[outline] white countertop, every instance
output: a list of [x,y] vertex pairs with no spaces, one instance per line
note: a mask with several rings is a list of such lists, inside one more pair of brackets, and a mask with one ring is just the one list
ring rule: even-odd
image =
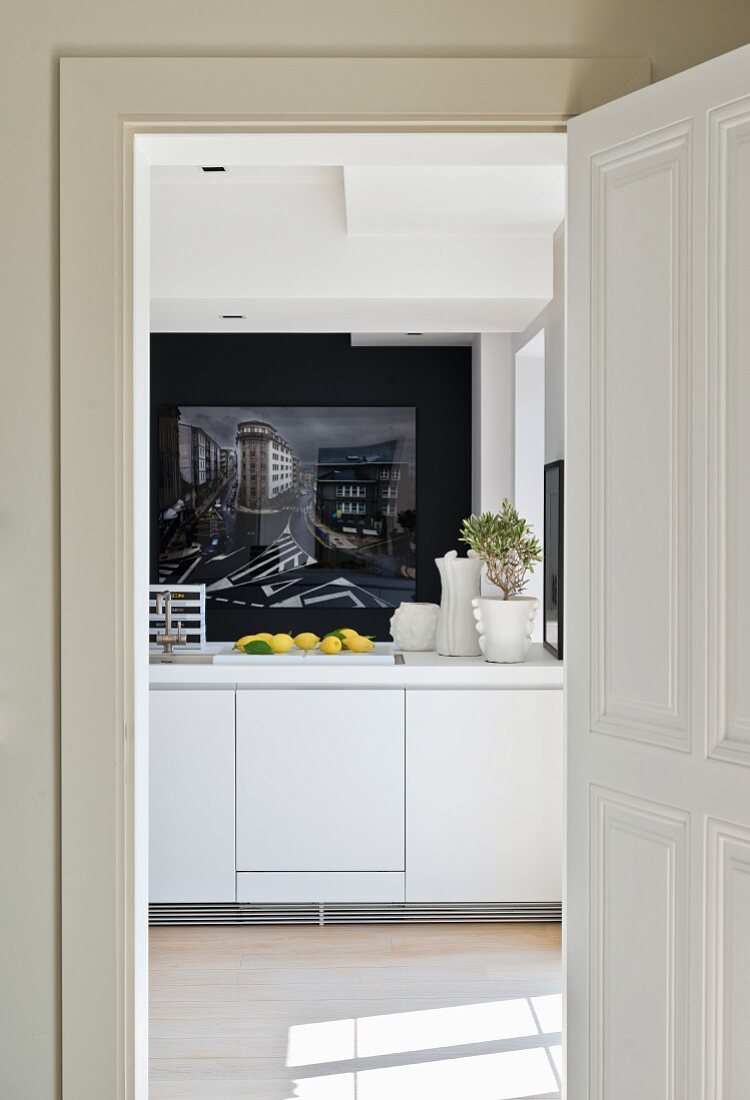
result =
[[[303,664],[285,664],[283,655],[278,656],[278,665],[271,663],[253,664],[250,657],[246,666],[207,664],[150,664],[149,679],[151,687],[205,686],[230,687],[290,687],[463,688],[526,688],[561,689],[563,684],[563,663],[557,660],[540,644],[534,644],[525,663],[503,665],[486,663],[483,658],[443,657],[434,652],[403,653],[404,664],[367,666],[366,654],[355,665],[331,664],[329,668],[321,662],[307,667]],[[208,646],[216,653],[225,646],[215,643]]]

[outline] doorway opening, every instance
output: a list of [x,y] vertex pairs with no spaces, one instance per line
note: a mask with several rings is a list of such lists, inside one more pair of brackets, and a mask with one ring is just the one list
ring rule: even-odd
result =
[[[388,647],[387,625],[398,602],[437,602],[440,587],[408,574],[428,544],[431,559],[461,546],[429,520],[458,499],[461,514],[498,509],[506,495],[542,534],[538,492],[544,465],[544,366],[539,385],[539,337],[524,338],[563,289],[554,283],[554,236],[563,214],[565,138],[559,134],[382,134],[151,135],[136,140],[149,165],[142,240],[147,250],[151,382],[134,429],[152,472],[138,487],[140,571],[154,591],[171,595],[172,624],[193,625],[187,603],[196,584],[200,637],[175,643],[176,660],[161,660],[167,629],[154,605],[151,663],[140,667],[150,706],[150,887],[146,890],[146,847],[135,852],[151,918],[151,1096],[228,1094],[336,1100],[429,1095],[558,1096],[561,1087],[559,936],[562,831],[562,671],[537,642],[522,669],[490,665],[477,656],[406,652],[402,666],[285,663],[285,654],[232,655],[237,638],[354,628]],[[416,410],[416,440],[410,452],[404,410]],[[372,427],[360,410],[393,410]],[[344,412],[343,435],[320,410]],[[322,514],[328,473],[336,508]],[[255,453],[244,444],[243,427],[259,440]],[[334,368],[333,347],[346,353],[346,366]],[[466,401],[468,433],[461,428],[460,398]],[[304,431],[316,424],[313,452]]]

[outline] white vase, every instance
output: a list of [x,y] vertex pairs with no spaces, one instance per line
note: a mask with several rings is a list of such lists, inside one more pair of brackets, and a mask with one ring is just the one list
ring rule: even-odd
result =
[[472,600],[479,595],[483,561],[470,549],[466,558],[459,558],[457,551],[450,551],[442,558],[435,559],[441,577],[442,593],[437,633],[437,650],[439,654],[451,656],[479,656],[480,650],[472,609]]
[[529,651],[535,618],[541,602],[533,597],[516,596],[508,599],[492,598],[476,598],[472,601],[481,651],[488,663],[519,663],[524,661]]
[[431,651],[435,649],[438,618],[440,609],[437,604],[428,603],[402,602],[390,620],[390,631],[393,639],[402,651]]

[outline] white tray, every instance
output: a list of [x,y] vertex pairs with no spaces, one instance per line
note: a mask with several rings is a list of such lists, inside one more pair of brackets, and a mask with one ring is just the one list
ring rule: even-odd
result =
[[286,665],[319,665],[344,664],[395,665],[394,645],[387,643],[376,643],[374,649],[366,653],[355,653],[344,649],[337,654],[329,655],[314,651],[303,652],[293,649],[283,654],[248,654],[232,651],[215,655],[212,663],[219,665],[252,665],[284,663]]

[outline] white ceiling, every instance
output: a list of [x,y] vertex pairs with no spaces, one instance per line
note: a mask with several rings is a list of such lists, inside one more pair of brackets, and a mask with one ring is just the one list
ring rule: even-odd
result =
[[[152,328],[156,331],[415,331],[430,332],[519,331],[548,303],[552,293],[552,234],[564,216],[564,138],[560,135],[276,135],[170,135],[159,162],[152,169],[151,218]],[[204,164],[225,164],[226,172],[203,173]],[[222,320],[224,312],[244,315],[237,321]]]
[[565,167],[561,165],[481,165],[461,166],[449,165],[389,166],[348,166],[343,169],[348,233],[356,235],[529,235],[553,233],[564,217],[565,193]]
[[[169,298],[151,300],[152,332],[333,332],[398,334],[396,341],[403,334],[416,331],[426,334],[452,332],[473,335],[480,332],[521,332],[546,306],[548,299],[433,299],[346,298],[214,299]],[[223,319],[223,314],[240,315],[238,319]]]

